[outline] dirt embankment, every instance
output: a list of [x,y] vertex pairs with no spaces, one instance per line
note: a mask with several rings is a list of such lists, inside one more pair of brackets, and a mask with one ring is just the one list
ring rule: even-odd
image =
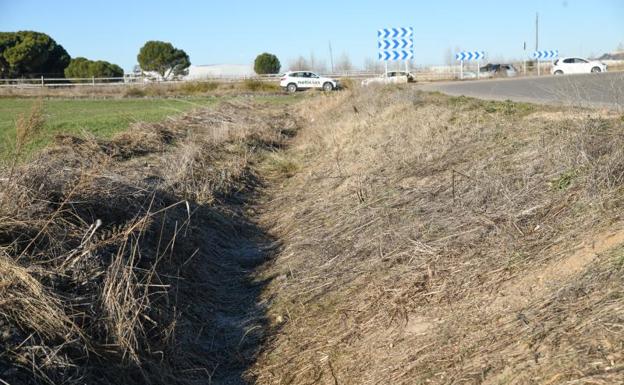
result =
[[274,247],[272,238],[248,219],[246,203],[260,182],[254,170],[254,163],[268,152],[280,147],[294,132],[296,120],[278,107],[256,103],[224,102],[218,106],[157,124],[138,124],[109,141],[59,136],[56,144],[29,163],[4,172],[0,194],[0,382],[12,384],[141,384],[238,383],[262,341],[263,310],[256,301],[264,283],[250,281],[248,271],[265,259],[266,250]]
[[263,271],[263,277],[273,277],[265,292],[273,334],[249,375],[262,384],[613,384],[624,381],[624,245],[624,120],[618,115],[603,111],[561,109],[506,102],[487,102],[388,88],[316,98],[308,106],[305,125],[285,157],[298,165],[299,172],[273,190],[261,222],[284,244],[277,256]]

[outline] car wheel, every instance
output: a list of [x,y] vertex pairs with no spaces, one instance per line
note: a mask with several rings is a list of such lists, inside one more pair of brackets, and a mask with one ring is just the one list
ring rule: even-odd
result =
[[334,87],[333,87],[332,83],[328,82],[327,82],[323,84],[323,90],[327,92],[332,91]]
[[593,67],[591,70],[592,73],[600,73],[601,71],[602,70],[598,67]]
[[297,91],[297,85],[295,83],[291,83],[287,85],[287,91],[292,93]]
[[563,75],[563,71],[559,70],[558,70],[553,73],[556,75]]

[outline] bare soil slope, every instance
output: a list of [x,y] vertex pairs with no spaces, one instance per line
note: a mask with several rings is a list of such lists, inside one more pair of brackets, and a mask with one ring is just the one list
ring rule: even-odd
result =
[[262,384],[609,384],[624,383],[624,219],[624,118],[611,112],[543,107],[507,102],[488,102],[420,93],[407,89],[385,88],[344,93],[314,100],[300,107],[307,123],[285,157],[300,168],[292,178],[274,188],[262,221],[284,244],[278,255],[260,274],[273,279],[265,291],[273,333],[249,376]]

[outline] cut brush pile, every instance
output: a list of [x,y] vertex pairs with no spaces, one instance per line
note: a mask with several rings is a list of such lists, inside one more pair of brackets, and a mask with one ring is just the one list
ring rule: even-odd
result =
[[[11,385],[38,383],[58,384],[207,383],[212,378],[236,378],[256,351],[258,333],[246,329],[261,319],[245,280],[246,268],[262,261],[264,243],[269,242],[259,229],[244,218],[241,207],[258,182],[251,166],[262,152],[280,145],[296,126],[293,118],[282,112],[242,102],[223,103],[216,107],[157,124],[138,124],[108,141],[59,135],[57,143],[26,164],[14,164],[3,171],[0,193],[0,380]],[[40,113],[34,110],[32,118],[21,119],[23,137],[38,126]],[[228,311],[246,316],[247,325],[234,318],[224,323]]]
[[286,156],[300,165],[300,171],[275,191],[262,219],[284,246],[263,274],[275,278],[265,292],[274,333],[249,375],[262,384],[616,384],[624,381],[624,221],[624,120],[616,113],[543,107],[509,102],[489,102],[419,93],[411,89],[381,88],[349,92],[311,101],[303,113],[307,121]]

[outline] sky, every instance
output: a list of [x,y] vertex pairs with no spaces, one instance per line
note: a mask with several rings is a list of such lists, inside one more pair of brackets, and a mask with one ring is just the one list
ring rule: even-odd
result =
[[[319,0],[311,2],[295,1],[231,1],[91,0],[0,0],[0,31],[32,30],[47,33],[66,49],[72,57],[82,56],[94,60],[105,60],[121,65],[127,72],[137,63],[136,56],[141,46],[148,40],[161,40],[170,42],[188,53],[193,64],[251,64],[258,53],[269,52],[277,55],[284,67],[300,55],[308,58],[311,54],[329,66],[329,41],[332,47],[334,60],[346,53],[355,66],[361,66],[366,58],[377,58],[377,29],[387,27],[413,27],[415,36],[415,65],[445,64],[450,49],[484,50],[489,60],[511,60],[528,56],[535,47],[535,15],[539,13],[539,49],[558,49],[561,56],[591,56],[613,51],[624,39],[624,0],[499,0],[461,1],[439,0],[415,1]],[[526,40],[527,52],[522,50]]]

